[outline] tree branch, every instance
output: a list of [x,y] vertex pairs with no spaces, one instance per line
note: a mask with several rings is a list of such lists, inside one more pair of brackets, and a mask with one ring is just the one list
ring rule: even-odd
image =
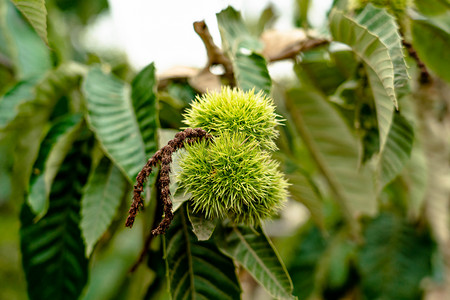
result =
[[211,66],[219,64],[223,65],[225,71],[224,75],[229,81],[231,85],[234,85],[235,83],[232,64],[230,60],[222,51],[219,47],[215,45],[212,37],[204,20],[196,22],[194,22],[193,25],[195,31],[199,36],[202,40],[205,46],[208,58],[208,62],[204,69],[209,69]]
[[409,55],[415,60],[419,68],[420,72],[420,80],[419,78],[420,83],[425,84],[430,83],[431,81],[431,77],[425,65],[418,56],[417,52],[416,52],[411,43],[407,42],[403,39],[402,42],[404,46],[407,50]]
[[324,45],[329,44],[330,41],[325,39],[307,38],[309,39],[303,40],[305,41],[298,42],[287,47],[276,55],[271,57],[268,57],[269,62],[273,62],[283,60],[289,59],[293,59],[301,52],[303,52]]

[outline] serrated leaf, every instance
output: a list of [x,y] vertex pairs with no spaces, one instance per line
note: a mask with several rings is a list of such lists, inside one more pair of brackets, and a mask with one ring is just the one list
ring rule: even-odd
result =
[[88,264],[84,254],[84,245],[79,228],[79,206],[81,195],[81,190],[87,178],[90,159],[84,149],[87,145],[82,141],[74,144],[73,151],[66,157],[54,182],[50,196],[50,205],[46,216],[36,223],[33,223],[34,216],[26,204],[22,207],[21,218],[22,226],[20,232],[21,240],[22,260],[28,285],[28,295],[31,300],[44,299],[78,299],[87,280]]
[[425,64],[428,67],[440,77],[450,83],[450,53],[448,50],[450,47],[450,33],[434,25],[426,20],[416,19],[412,21],[412,40],[415,51],[416,50],[419,57]]
[[344,120],[332,106],[321,95],[316,92],[298,89],[291,89],[287,95],[287,107],[297,128],[319,169],[325,177],[336,199],[347,216],[347,221],[352,222],[354,216],[360,213],[371,215],[375,214],[377,210],[377,204],[374,191],[372,171],[363,167],[358,171],[358,163],[359,159],[357,139],[351,133]]
[[271,296],[277,299],[296,299],[292,294],[293,288],[291,280],[284,265],[270,241],[260,228],[256,231],[243,226],[224,227],[224,236],[216,240],[221,251],[244,267],[255,279],[259,283],[262,285]]
[[156,87],[157,83],[155,65],[151,63],[136,75],[132,82],[132,93],[131,97],[134,111],[137,121],[144,143],[146,156],[149,158],[158,150],[158,137],[156,128],[159,128],[158,107],[156,92]]
[[357,22],[379,38],[388,49],[394,68],[394,85],[396,90],[407,85],[409,76],[407,70],[407,68],[402,49],[402,37],[400,36],[398,26],[394,17],[388,13],[385,9],[378,8],[369,3],[369,4],[365,6],[364,10],[355,17],[355,21]]
[[94,247],[98,240],[108,228],[116,214],[121,200],[127,188],[127,180],[122,174],[120,170],[104,156],[97,166],[91,172],[81,202],[81,219],[80,226],[86,246],[86,256],[90,256]]
[[6,21],[3,25],[5,34],[8,39],[9,55],[13,61],[16,72],[19,79],[26,79],[36,75],[41,75],[52,67],[52,65],[49,48],[45,44],[38,35],[17,12],[13,4],[6,1],[10,5],[6,5],[6,13],[5,17]]
[[11,0],[26,18],[30,23],[33,27],[42,40],[48,45],[47,32],[47,11],[45,5],[45,0]]
[[394,118],[388,137],[385,148],[380,158],[379,190],[380,190],[396,177],[400,173],[410,157],[414,139],[414,133],[411,123],[398,113],[394,114]]
[[[390,55],[389,49],[383,42],[381,37],[370,31],[366,26],[347,16],[341,11],[334,9],[330,15],[330,30],[334,40],[345,43],[350,46],[356,55],[364,62],[372,92],[374,96],[380,137],[380,153],[384,148],[391,124],[394,110],[394,106],[398,107],[394,86],[394,79],[395,75],[394,68],[394,64]],[[395,28],[388,28],[386,30],[388,34],[398,34]],[[375,9],[371,5],[368,9]]]
[[53,124],[40,146],[38,157],[33,167],[33,173],[30,179],[29,189],[29,193],[27,198],[27,202],[31,210],[36,216],[36,218],[41,218],[47,211],[49,203],[48,199],[53,181],[66,155],[70,150],[74,141],[77,137],[82,124],[82,115],[78,114],[76,115],[70,115],[63,117]]
[[0,101],[0,111],[9,110],[9,113],[2,114],[3,118],[0,130],[0,136],[3,138],[12,138],[13,144],[11,146],[14,152],[14,163],[12,181],[14,187],[13,192],[11,197],[20,202],[23,198],[25,188],[29,183],[32,167],[39,151],[39,146],[42,139],[45,127],[54,107],[59,99],[78,84],[80,78],[84,72],[84,68],[80,65],[70,62],[48,72],[35,83],[34,79],[30,79],[23,83],[18,83],[19,89],[25,89],[18,94],[7,94]]
[[421,299],[421,283],[424,278],[430,276],[431,270],[431,258],[434,246],[430,237],[402,219],[398,215],[383,213],[369,224],[365,232],[365,242],[358,255],[357,266],[361,275],[361,284],[363,295],[368,299]]
[[168,278],[172,299],[240,299],[241,290],[235,272],[235,267],[232,261],[220,252],[212,241],[197,241],[197,239],[190,229],[185,206],[178,210],[172,223],[165,236],[165,252],[167,263]]
[[190,205],[188,208],[187,212],[188,218],[192,226],[192,230],[193,232],[196,236],[199,241],[204,241],[209,240],[216,226],[216,225],[214,221],[215,220],[207,219],[200,213],[194,213]]
[[230,6],[217,14],[217,19],[222,39],[223,48],[225,52],[229,57],[232,63],[236,81],[238,86],[244,90],[250,90],[263,91],[269,95],[271,86],[271,80],[268,71],[265,59],[259,53],[262,49],[262,44],[257,38],[253,37],[245,26],[240,14]]
[[132,87],[120,80],[109,74],[105,74],[99,67],[92,68],[87,75],[83,84],[83,90],[85,94],[88,111],[88,122],[109,157],[124,173],[132,184],[135,180],[136,176],[147,160],[156,150],[157,111],[155,97],[153,90],[155,81],[153,64],[151,64],[137,75]]

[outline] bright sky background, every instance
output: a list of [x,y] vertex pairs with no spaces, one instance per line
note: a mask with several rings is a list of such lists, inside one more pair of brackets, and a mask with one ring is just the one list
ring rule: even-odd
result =
[[[130,63],[138,70],[154,60],[158,71],[163,71],[175,66],[203,67],[206,62],[206,53],[203,43],[194,31],[192,25],[194,21],[205,20],[216,44],[220,45],[220,37],[215,14],[230,5],[243,13],[244,18],[257,18],[263,10],[271,2],[280,16],[274,27],[281,30],[293,28],[294,0],[255,0],[251,1],[237,0],[166,0],[162,1],[146,0],[109,0],[110,6],[110,13],[100,16],[90,28],[85,37],[85,42],[94,50],[108,48],[120,49],[127,53]],[[314,0],[310,9],[310,22],[315,26],[323,25],[326,19],[325,15],[333,0]]]

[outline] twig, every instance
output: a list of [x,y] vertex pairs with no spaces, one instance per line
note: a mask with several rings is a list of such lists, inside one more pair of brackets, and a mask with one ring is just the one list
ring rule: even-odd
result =
[[298,43],[291,45],[292,46],[286,48],[275,56],[271,57],[268,58],[269,62],[273,62],[288,59],[292,59],[296,57],[300,52],[309,50],[326,44],[329,44],[330,40],[322,39],[310,38],[308,39]]
[[159,161],[161,164],[161,168],[158,183],[160,200],[164,205],[164,217],[157,228],[152,230],[152,235],[164,234],[170,225],[173,218],[172,206],[172,202],[170,198],[170,192],[169,188],[170,180],[169,174],[171,170],[170,165],[172,161],[172,154],[179,149],[184,147],[185,142],[190,143],[195,140],[208,139],[213,138],[206,131],[200,128],[187,128],[186,130],[177,133],[174,139],[170,140],[167,145],[156,152],[148,161],[136,177],[137,182],[134,188],[133,201],[129,210],[129,215],[124,226],[132,228],[136,216],[140,208],[144,207],[141,194],[143,190],[144,184],[147,178]]
[[202,40],[205,46],[208,58],[208,63],[205,69],[209,69],[212,65],[222,64],[225,70],[224,76],[229,80],[230,85],[235,85],[235,83],[232,64],[230,60],[222,51],[219,47],[215,45],[212,37],[205,22],[203,21],[194,22],[193,26],[195,31],[199,36]]
[[402,40],[403,44],[407,50],[409,55],[416,61],[420,71],[420,83],[425,84],[430,83],[431,79],[431,77],[425,65],[418,56],[417,52],[416,52],[411,43],[407,42],[404,40]]

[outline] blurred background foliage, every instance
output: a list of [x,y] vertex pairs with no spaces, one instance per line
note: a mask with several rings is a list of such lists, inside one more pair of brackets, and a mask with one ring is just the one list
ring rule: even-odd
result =
[[[449,227],[450,167],[450,3],[446,0],[412,1],[336,0],[328,14],[328,28],[313,28],[308,22],[309,0],[297,0],[294,6],[296,31],[283,33],[271,30],[278,13],[269,5],[257,20],[245,20],[245,27],[233,9],[218,14],[223,49],[231,69],[208,50],[208,63],[204,69],[180,68],[160,75],[151,64],[139,72],[131,67],[124,53],[110,50],[91,52],[80,42],[82,31],[109,7],[107,1],[45,0],[47,27],[43,28],[21,9],[19,1],[0,0],[0,299],[169,299],[161,238],[153,239],[145,262],[133,272],[128,272],[137,259],[158,212],[154,192],[147,192],[147,208],[138,218],[132,231],[124,228],[135,174],[150,156],[182,127],[182,114],[196,95],[225,84],[270,92],[285,122],[278,140],[279,151],[274,154],[290,182],[290,200],[278,218],[264,225],[288,271],[293,283],[293,294],[300,299],[450,299],[450,232]],[[271,299],[270,295],[241,267],[238,273],[244,299]],[[267,66],[281,60],[292,61],[295,77],[271,78]],[[102,101],[105,97],[133,104],[133,109],[119,104],[109,110]],[[209,70],[214,64],[224,64],[223,73],[216,75]],[[202,39],[208,34],[197,31]]]

